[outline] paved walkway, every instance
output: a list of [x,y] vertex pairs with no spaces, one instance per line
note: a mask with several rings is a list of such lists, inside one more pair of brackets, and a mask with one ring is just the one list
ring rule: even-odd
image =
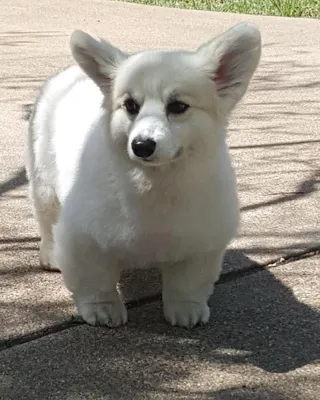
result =
[[[319,195],[320,169],[320,21],[198,12],[148,7],[97,0],[42,1],[0,0],[0,54],[1,64],[0,87],[0,211],[0,398],[6,400],[154,399],[275,400],[317,400],[320,392],[320,280],[320,231]],[[115,330],[88,327],[71,318],[74,308],[58,274],[43,272],[38,267],[38,235],[27,197],[26,181],[23,167],[28,111],[35,98],[36,90],[46,78],[71,63],[68,45],[71,32],[78,28],[108,39],[130,51],[148,48],[194,48],[201,42],[244,19],[260,25],[264,43],[262,61],[248,94],[234,115],[230,125],[229,141],[238,177],[242,208],[242,228],[238,238],[232,243],[226,257],[223,275],[211,300],[212,316],[209,325],[190,331],[172,328],[163,321],[159,299],[160,285],[158,271],[142,272],[137,275],[125,274],[120,287],[130,307],[128,326]]]

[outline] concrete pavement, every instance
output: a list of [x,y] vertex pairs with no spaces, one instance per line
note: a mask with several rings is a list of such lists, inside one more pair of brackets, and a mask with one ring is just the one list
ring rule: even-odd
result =
[[[0,88],[1,118],[0,139],[0,345],[4,350],[0,354],[0,399],[163,399],[318,399],[320,388],[319,365],[319,278],[320,258],[313,250],[320,248],[319,218],[320,144],[319,116],[320,112],[320,21],[173,10],[97,0],[84,0],[27,2],[0,0],[0,43],[1,65]],[[229,142],[238,178],[242,209],[242,226],[239,236],[231,245],[226,257],[223,276],[211,301],[213,310],[209,325],[190,332],[171,328],[163,322],[158,295],[160,288],[159,273],[155,271],[123,275],[121,289],[131,308],[129,325],[116,331],[75,324],[70,318],[75,309],[58,274],[43,272],[38,267],[38,235],[27,196],[26,180],[23,169],[28,110],[34,100],[37,89],[46,78],[72,62],[67,42],[73,29],[81,29],[106,38],[129,51],[150,48],[192,48],[231,25],[246,19],[261,26],[264,45],[261,63],[248,94],[235,113],[230,124]]]
[[141,399],[290,400],[317,400],[319,395],[319,333],[320,328],[319,297],[315,300],[315,293],[319,293],[319,256],[268,270],[263,271],[225,283],[219,284],[211,302],[213,314],[208,326],[198,328],[192,331],[170,328],[163,320],[159,301],[132,309],[129,313],[129,325],[115,330],[77,326],[2,351],[0,358],[2,370],[2,398],[7,400],[26,399],[74,400],[83,399]]

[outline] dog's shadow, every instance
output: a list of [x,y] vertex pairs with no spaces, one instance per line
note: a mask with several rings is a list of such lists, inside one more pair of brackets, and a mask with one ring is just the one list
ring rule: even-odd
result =
[[[223,274],[210,301],[211,309],[211,318],[208,325],[190,330],[169,327],[163,320],[161,307],[154,311],[152,306],[134,308],[129,322],[134,324],[136,329],[181,338],[192,338],[185,347],[180,340],[179,352],[187,356],[193,353],[205,361],[228,363],[252,364],[267,371],[280,373],[290,371],[320,359],[320,348],[319,344],[320,330],[320,312],[297,300],[291,289],[286,286],[269,271],[262,268],[257,268],[258,273],[252,273],[246,276],[234,273]],[[159,271],[154,271],[150,274],[145,271],[125,273],[121,287],[126,299],[136,298],[138,292],[147,287],[151,298],[162,289]],[[231,250],[226,253],[226,266],[237,260],[248,266],[251,260],[238,252]]]

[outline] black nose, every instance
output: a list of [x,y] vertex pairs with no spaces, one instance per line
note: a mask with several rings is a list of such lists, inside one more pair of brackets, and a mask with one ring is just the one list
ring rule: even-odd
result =
[[156,147],[156,142],[149,138],[145,139],[137,138],[136,138],[132,141],[131,146],[133,151],[136,156],[142,158],[147,158],[151,156],[154,152]]

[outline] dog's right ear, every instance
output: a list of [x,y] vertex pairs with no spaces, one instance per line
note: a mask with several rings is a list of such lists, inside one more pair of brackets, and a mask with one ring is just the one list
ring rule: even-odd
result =
[[70,45],[73,57],[79,65],[84,71],[100,88],[104,92],[108,91],[111,83],[115,76],[117,68],[128,56],[119,49],[107,42],[103,40],[98,41],[85,32],[77,30],[71,36]]

